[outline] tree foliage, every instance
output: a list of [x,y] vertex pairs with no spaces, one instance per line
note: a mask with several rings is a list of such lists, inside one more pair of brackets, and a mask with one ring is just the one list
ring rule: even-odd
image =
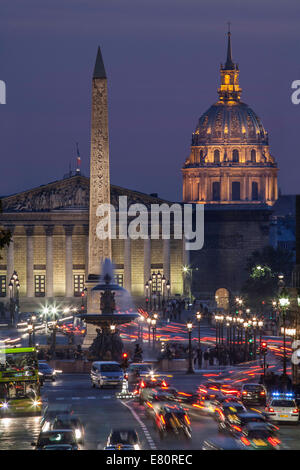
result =
[[272,300],[278,295],[278,274],[283,273],[288,284],[294,264],[293,260],[293,256],[291,251],[279,248],[275,249],[271,246],[267,246],[261,251],[255,251],[248,260],[247,265],[248,278],[242,289],[243,296],[246,298],[247,305],[257,312],[261,311],[264,305],[270,307]]
[[[6,246],[8,246],[11,240],[11,233],[10,231],[5,229],[0,226],[0,259],[2,258],[1,255],[1,250]],[[2,212],[2,208],[1,199],[0,202],[0,215]]]

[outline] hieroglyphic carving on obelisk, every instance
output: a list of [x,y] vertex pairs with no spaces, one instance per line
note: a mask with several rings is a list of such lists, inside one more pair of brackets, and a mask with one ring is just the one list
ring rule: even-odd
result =
[[[110,198],[109,150],[108,111],[107,79],[100,48],[99,46],[97,54],[92,83],[92,105],[91,128],[91,144],[90,167],[90,196],[89,219],[89,248],[88,271],[89,275],[88,280],[91,289],[93,281],[96,282],[96,277],[100,272],[100,264],[106,258],[111,258],[111,239],[102,240],[97,237],[96,229],[100,219],[96,214],[97,209],[100,204],[110,204]],[[88,292],[88,311],[99,311],[99,306],[95,304],[92,298],[91,292]]]

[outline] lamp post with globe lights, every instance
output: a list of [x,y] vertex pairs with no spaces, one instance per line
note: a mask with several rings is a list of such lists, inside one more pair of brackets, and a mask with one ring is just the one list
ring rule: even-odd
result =
[[153,346],[153,350],[155,350],[156,334],[156,322],[157,322],[156,318],[152,318],[151,321],[152,332],[153,338],[152,336]]
[[151,329],[151,318],[149,317],[147,317],[146,321],[148,325],[148,344],[150,348],[151,338],[151,333],[150,335]]
[[188,333],[189,346],[188,359],[188,367],[187,374],[194,374],[194,372],[192,362],[192,342],[191,338],[193,326],[193,323],[190,321],[188,321],[186,325],[186,326]]
[[9,289],[10,301],[10,321],[12,325],[14,324],[16,319],[16,315],[18,315],[19,311],[19,294],[20,284],[17,272],[15,271],[14,271],[10,279],[9,286],[8,284]]

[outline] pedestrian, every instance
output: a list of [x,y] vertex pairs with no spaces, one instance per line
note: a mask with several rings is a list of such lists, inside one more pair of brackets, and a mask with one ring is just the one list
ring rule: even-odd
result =
[[206,350],[203,355],[204,361],[204,366],[207,370],[208,366],[209,356],[209,352]]

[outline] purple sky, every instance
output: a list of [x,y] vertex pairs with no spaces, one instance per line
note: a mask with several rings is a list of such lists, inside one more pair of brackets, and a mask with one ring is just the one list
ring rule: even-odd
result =
[[239,0],[43,0],[6,0],[1,4],[0,27],[0,79],[5,81],[7,86],[7,105],[0,105],[0,195],[10,194],[61,178],[68,170],[70,160],[75,166],[76,144],[78,140],[82,159],[83,171],[87,176],[89,169],[90,135],[91,81],[98,43],[101,47],[109,82],[109,108],[111,183],[148,193],[157,191],[162,198],[181,200],[181,167],[189,152],[191,135],[201,114],[217,100],[220,63],[225,61],[227,20],[232,22],[233,59],[240,65],[240,83],[243,89],[242,100],[249,104],[260,117],[269,133],[271,150],[279,165],[279,184],[284,194],[299,193],[299,172],[300,168],[299,137],[300,106],[291,104],[291,82],[300,78],[299,48],[300,38],[300,2],[296,0]]

